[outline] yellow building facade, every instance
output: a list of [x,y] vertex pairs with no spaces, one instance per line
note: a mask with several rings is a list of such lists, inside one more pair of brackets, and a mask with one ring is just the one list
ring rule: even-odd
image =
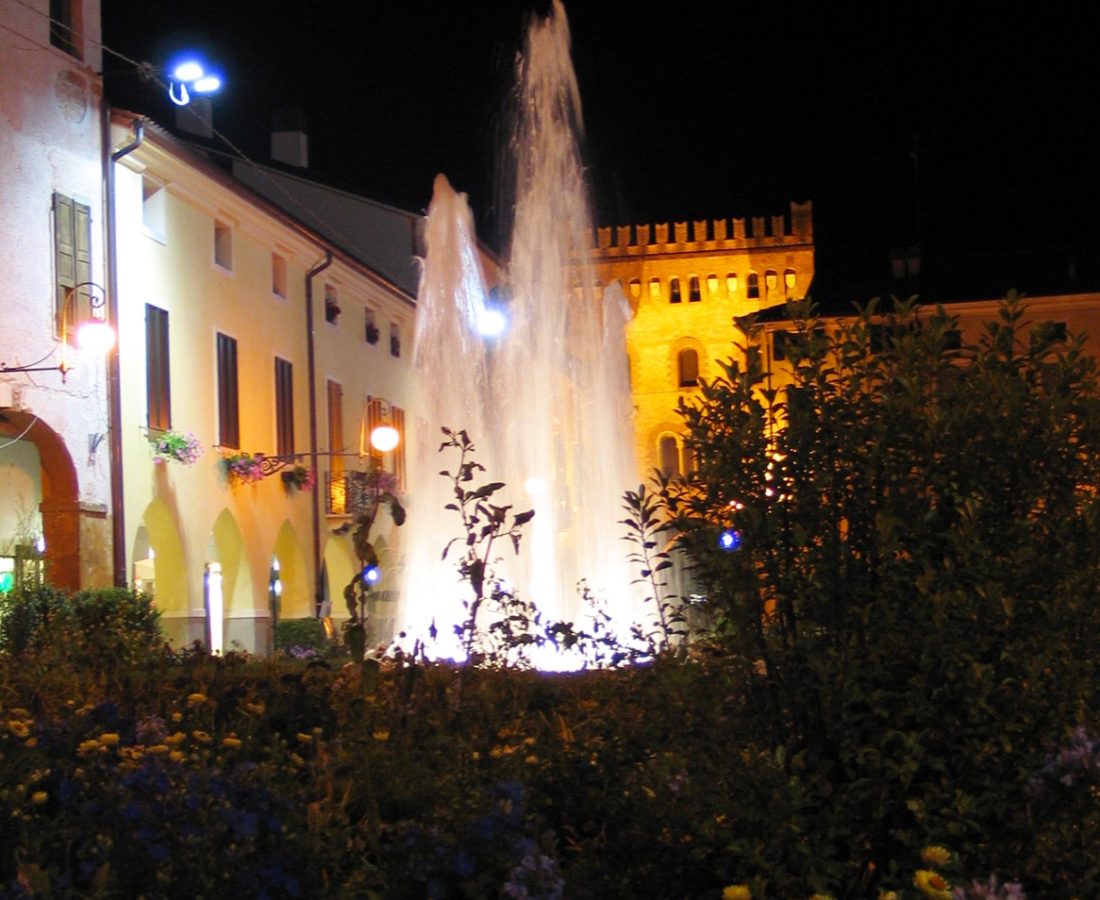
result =
[[681,472],[693,465],[682,443],[682,423],[676,411],[680,399],[698,391],[697,381],[719,375],[718,362],[735,354],[733,319],[807,296],[814,276],[812,203],[792,203],[787,213],[769,217],[721,219],[598,228],[593,258],[599,290],[617,280],[628,298],[634,316],[626,332],[634,407],[635,451],[639,475],[643,478],[656,467],[667,473]]
[[[372,460],[362,431],[380,417],[402,426],[408,398],[414,303],[407,293],[252,192],[151,123],[116,112],[112,132],[113,148],[126,151],[117,164],[115,203],[117,211],[120,397],[126,564],[128,583],[153,595],[166,635],[177,645],[200,639],[213,648],[269,653],[277,619],[347,614],[341,591],[359,569],[350,529],[360,509],[353,496]],[[385,599],[396,582],[398,555],[391,520],[381,515],[372,536],[386,573],[371,616],[386,620]],[[193,437],[202,453],[193,462],[174,460],[157,451],[155,441],[167,433]],[[235,477],[225,461],[242,453],[257,461],[256,479]],[[312,474],[313,489],[304,489],[282,479],[298,466]],[[403,447],[382,457],[380,463],[401,477]]]

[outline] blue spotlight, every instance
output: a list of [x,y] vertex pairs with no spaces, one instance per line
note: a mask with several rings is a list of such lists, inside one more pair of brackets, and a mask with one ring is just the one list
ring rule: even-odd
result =
[[738,549],[741,544],[741,537],[739,533],[731,529],[727,529],[720,534],[718,542],[721,549],[725,551],[733,551]]

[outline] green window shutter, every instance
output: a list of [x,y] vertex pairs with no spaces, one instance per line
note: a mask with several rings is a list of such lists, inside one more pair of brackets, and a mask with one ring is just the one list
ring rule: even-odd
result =
[[[81,290],[67,310],[66,297],[71,288],[91,281],[91,211],[89,206],[77,202],[56,192],[53,196],[56,285],[55,312],[59,332],[66,330],[70,341],[75,343],[76,329],[79,324],[88,320],[91,314],[88,290]],[[64,313],[65,318],[64,329],[60,320]]]

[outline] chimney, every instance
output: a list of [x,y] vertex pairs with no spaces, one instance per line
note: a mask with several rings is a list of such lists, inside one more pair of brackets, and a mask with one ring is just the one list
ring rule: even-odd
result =
[[308,168],[308,139],[305,116],[301,109],[294,108],[275,110],[273,117],[271,144],[271,156],[273,160],[303,169]]

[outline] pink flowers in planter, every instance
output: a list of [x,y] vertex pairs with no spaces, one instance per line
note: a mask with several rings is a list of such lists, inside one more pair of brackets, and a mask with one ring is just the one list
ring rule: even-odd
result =
[[203,452],[203,447],[197,438],[190,432],[186,435],[170,430],[149,434],[149,441],[154,453],[153,462],[157,464],[162,464],[169,461],[179,462],[185,465],[190,465],[196,462]]
[[253,483],[262,480],[266,474],[263,470],[262,465],[264,457],[262,453],[253,454],[245,452],[238,452],[225,457],[223,461],[228,479],[244,483]]

